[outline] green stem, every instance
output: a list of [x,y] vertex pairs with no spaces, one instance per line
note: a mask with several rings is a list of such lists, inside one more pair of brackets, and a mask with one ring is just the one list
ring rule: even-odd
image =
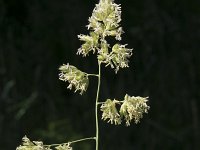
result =
[[101,105],[99,104],[104,104],[106,102],[99,102],[96,104]]
[[87,74],[87,76],[94,76],[98,77],[98,74]]
[[88,137],[90,138],[86,138],[73,141],[69,142],[69,144],[75,143],[87,140],[92,140],[90,139],[96,140],[96,137]]
[[[123,103],[125,101],[123,100],[124,101],[113,100],[114,103],[119,104]],[[107,103],[105,102],[98,102],[97,104],[99,105]]]
[[99,136],[99,132],[98,117],[98,105],[99,93],[100,89],[101,77],[101,64],[99,61],[98,66],[99,66],[98,79],[98,84],[96,97],[95,110],[96,125],[96,150],[98,150]]
[[90,138],[85,138],[77,140],[72,141],[65,143],[58,144],[44,145],[46,147],[52,147],[61,145],[66,144],[70,144],[80,142],[87,140],[96,140],[96,137],[88,137]]

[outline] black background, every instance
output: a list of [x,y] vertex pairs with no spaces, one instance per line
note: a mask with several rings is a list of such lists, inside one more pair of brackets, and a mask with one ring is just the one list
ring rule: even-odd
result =
[[[69,63],[88,73],[96,73],[98,69],[95,54],[85,58],[75,55],[81,44],[77,37],[79,33],[88,34],[86,27],[88,23],[88,18],[91,14],[97,0],[14,0],[0,0],[0,150],[13,150],[20,144],[22,136],[26,135],[32,140],[43,140],[46,144],[53,143],[60,143],[76,139],[95,135],[95,124],[94,107],[97,82],[95,77],[90,79],[90,84],[87,92],[82,96],[66,89],[67,84],[58,80],[58,67],[64,63]],[[116,126],[100,121],[100,150],[198,150],[200,138],[200,112],[199,108],[200,90],[200,51],[200,0],[116,0],[116,3],[122,3],[122,26],[124,31],[122,43],[127,44],[129,48],[134,48],[133,56],[131,57],[128,69],[121,69],[117,75],[108,67],[102,67],[102,84],[100,94],[100,101],[109,98],[122,99],[126,93],[130,95],[149,96],[149,104],[151,108],[148,115],[145,115],[139,124],[128,127],[124,125]],[[75,150],[94,150],[95,141],[88,141],[73,145]]]

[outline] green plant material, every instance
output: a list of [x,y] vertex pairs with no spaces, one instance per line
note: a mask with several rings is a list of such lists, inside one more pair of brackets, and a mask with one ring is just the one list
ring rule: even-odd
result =
[[42,141],[35,141],[31,142],[25,135],[22,139],[22,145],[21,145],[15,149],[18,150],[53,150],[48,147],[46,147],[44,146]]
[[96,33],[102,37],[110,36],[114,36],[117,40],[121,40],[121,36],[122,32],[123,32],[121,27],[119,27],[119,24],[121,20],[121,7],[113,2],[113,0],[100,0],[99,4],[97,4],[93,11],[92,15],[89,19],[89,24],[87,27],[92,30]]
[[111,99],[107,99],[101,106],[101,111],[103,112],[102,114],[102,118],[103,120],[107,120],[108,118],[108,123],[114,124],[117,125],[121,124],[121,118],[116,108],[116,106],[115,99],[113,102]]
[[[136,124],[137,124],[143,116],[144,113],[148,113],[149,108],[150,108],[147,104],[147,97],[145,98],[137,96],[137,97],[132,96],[132,97],[127,94],[126,94],[123,101],[114,100],[108,99],[104,102],[102,102],[101,108],[102,114],[102,118],[103,120],[107,120],[108,118],[108,123],[114,124],[117,125],[121,124],[123,117],[126,122],[126,126],[130,126],[130,123],[133,119]],[[119,112],[118,114],[118,111],[116,107],[116,104],[121,105]]]
[[112,60],[112,64],[110,64],[112,68],[116,68],[115,70],[116,74],[120,67],[121,68],[129,67],[128,64],[129,61],[128,58],[131,57],[132,53],[132,49],[129,49],[125,47],[126,45],[115,44],[112,48],[111,58]]
[[18,150],[72,150],[71,144],[80,142],[88,140],[96,140],[96,137],[92,137],[80,139],[78,140],[72,141],[65,143],[57,144],[43,145],[43,142],[41,141],[30,141],[25,135],[22,139],[22,145],[19,146],[15,149]]
[[75,92],[79,90],[81,95],[87,90],[89,83],[88,75],[85,73],[79,70],[75,67],[71,65],[67,64],[68,65],[62,64],[64,65],[60,66],[59,71],[60,69],[59,79],[66,82],[67,81],[69,82],[69,86],[66,88],[71,89],[73,88],[71,87],[75,87]]
[[121,106],[120,111],[120,115],[125,118],[126,122],[126,125],[129,126],[132,119],[137,124],[143,116],[143,113],[148,113],[149,108],[151,108],[145,103],[148,101],[146,96],[145,98],[138,96],[136,97],[132,96],[132,97],[126,94],[124,98],[123,104]]
[[82,34],[78,36],[80,40],[85,42],[82,45],[78,50],[77,54],[82,54],[84,57],[88,55],[90,51],[93,51],[93,53],[97,52],[97,58],[100,63],[103,63],[107,65],[105,66],[111,66],[111,68],[114,68],[116,73],[118,72],[119,68],[122,68],[129,67],[128,64],[129,60],[128,59],[132,54],[132,49],[129,49],[125,47],[127,45],[115,44],[109,52],[110,46],[106,40],[105,38],[109,36],[114,37],[115,37],[116,40],[120,41],[121,39],[121,35],[123,32],[122,27],[120,27],[121,15],[121,9],[120,5],[115,4],[113,0],[100,0],[99,4],[97,4],[93,11],[92,15],[89,19],[88,30],[91,30],[90,35],[84,35]]
[[88,35],[82,35],[84,34],[78,35],[78,39],[79,37],[80,41],[84,41],[85,42],[81,47],[80,49],[79,47],[77,54],[82,54],[83,56],[87,56],[90,51],[94,51],[92,52],[95,53],[95,51],[98,46],[99,35],[94,32],[90,32],[90,36]]
[[[102,104],[100,109],[103,113],[102,114],[102,119],[107,121],[109,123],[117,125],[121,124],[123,117],[126,122],[127,127],[133,119],[136,124],[143,117],[143,113],[147,113],[149,108],[146,103],[148,98],[130,96],[126,94],[123,101],[114,100],[108,99],[104,102],[99,102],[99,97],[101,81],[101,64],[105,64],[105,66],[109,66],[114,69],[116,74],[120,68],[124,68],[129,67],[128,63],[130,58],[132,54],[132,49],[126,48],[126,46],[118,43],[121,39],[121,35],[123,32],[122,27],[120,27],[121,15],[121,9],[120,5],[114,3],[114,0],[100,0],[94,9],[92,15],[89,19],[89,23],[87,26],[90,31],[90,35],[84,35],[82,34],[78,35],[79,40],[83,42],[83,43],[76,53],[79,55],[88,56],[91,51],[95,54],[96,52],[97,56],[99,70],[98,74],[88,74],[79,70],[75,67],[71,65],[67,64],[63,64],[60,68],[59,79],[63,81],[68,81],[69,83],[68,89],[75,88],[75,92],[78,91],[82,94],[87,90],[89,83],[88,77],[91,76],[98,77],[98,85],[96,94],[95,109],[96,132],[96,136],[94,137],[85,138],[65,143],[59,144],[53,144],[44,146],[42,142],[32,142],[26,137],[23,138],[23,144],[16,149],[19,150],[51,150],[52,147],[58,150],[72,150],[70,144],[88,140],[96,140],[96,150],[100,149],[99,148],[99,137],[98,108],[99,104]],[[106,36],[115,37],[117,43],[112,46],[106,41]],[[116,105],[122,105],[118,112]]]

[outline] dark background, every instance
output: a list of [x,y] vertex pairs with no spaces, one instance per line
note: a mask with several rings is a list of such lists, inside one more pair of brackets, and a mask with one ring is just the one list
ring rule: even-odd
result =
[[[66,89],[67,84],[58,80],[58,66],[68,62],[89,73],[96,73],[98,69],[95,55],[84,58],[75,55],[81,44],[76,35],[89,33],[85,27],[88,23],[88,18],[91,14],[97,0],[15,0],[0,0],[0,150],[13,150],[20,144],[22,136],[26,135],[33,140],[42,140],[46,143],[59,143],[95,135],[95,125],[94,106],[97,82],[96,78],[91,78],[88,91],[82,96]],[[100,150],[200,150],[200,103],[200,60],[200,1],[195,0],[116,0],[116,3],[122,3],[122,26],[125,32],[122,42],[124,44],[128,43],[130,48],[135,48],[130,61],[130,68],[120,70],[117,76],[109,67],[103,68],[100,100],[111,98],[122,99],[126,92],[130,95],[149,96],[149,104],[151,108],[148,115],[145,115],[140,124],[133,124],[129,127],[111,125],[100,120]],[[87,141],[74,145],[74,150],[94,150],[95,141]]]

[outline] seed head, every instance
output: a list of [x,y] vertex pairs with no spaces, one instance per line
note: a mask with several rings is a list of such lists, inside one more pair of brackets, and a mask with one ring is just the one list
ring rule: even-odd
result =
[[59,75],[59,79],[66,82],[67,81],[69,82],[69,86],[66,88],[71,89],[74,87],[75,88],[75,92],[79,90],[81,95],[87,90],[89,83],[88,75],[85,73],[81,71],[75,67],[71,65],[67,64],[68,65],[64,64],[59,68],[60,72]]

